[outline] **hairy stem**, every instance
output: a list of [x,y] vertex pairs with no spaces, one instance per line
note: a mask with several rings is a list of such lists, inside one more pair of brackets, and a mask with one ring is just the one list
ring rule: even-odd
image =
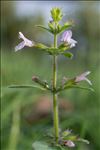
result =
[[[58,109],[57,94],[55,92],[57,80],[57,56],[54,55],[53,58],[53,109],[54,115],[53,113],[54,117],[53,115],[54,119],[54,127],[55,135],[56,143],[58,143],[59,133],[59,122],[58,113]],[[54,47],[57,48],[57,36],[55,33],[54,38]]]

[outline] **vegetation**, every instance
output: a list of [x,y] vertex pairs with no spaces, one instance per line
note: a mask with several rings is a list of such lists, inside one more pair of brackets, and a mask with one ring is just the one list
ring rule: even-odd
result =
[[[34,121],[34,119],[29,121],[30,115],[32,112],[38,116],[38,114],[33,111],[35,109],[36,103],[39,104],[42,96],[49,95],[45,98],[49,98],[51,101],[51,97],[49,93],[46,93],[38,89],[14,89],[12,90],[8,88],[9,85],[14,84],[32,84],[31,77],[34,75],[39,75],[40,78],[45,79],[49,79],[49,84],[51,81],[51,73],[52,75],[51,67],[52,63],[50,60],[51,56],[48,56],[40,51],[37,51],[37,49],[32,49],[24,51],[24,55],[22,51],[16,54],[12,51],[6,47],[6,50],[2,49],[2,92],[1,96],[2,96],[1,110],[2,118],[2,149],[13,150],[32,149],[32,143],[35,142],[35,148],[39,150],[39,146],[46,150],[48,146],[43,143],[37,141],[42,141],[43,138],[46,139],[45,134],[49,128],[52,128],[52,120],[51,115],[44,117],[40,117],[40,119]],[[81,46],[78,51],[76,51],[77,55],[70,62],[69,58],[67,61],[61,57],[59,57],[58,61],[59,65],[59,69],[58,82],[62,77],[64,75],[69,77],[73,77],[73,71],[75,76],[84,70],[89,68],[92,72],[90,77],[92,81],[95,92],[96,93],[92,93],[87,91],[83,91],[75,89],[62,92],[59,100],[60,102],[63,98],[69,108],[62,110],[60,115],[60,121],[61,119],[60,125],[63,131],[68,128],[73,130],[76,134],[79,133],[82,138],[86,138],[90,141],[90,145],[85,145],[81,144],[77,145],[76,149],[80,150],[89,149],[93,149],[99,150],[100,147],[99,142],[100,134],[100,130],[99,123],[100,125],[99,117],[100,111],[99,96],[100,98],[99,91],[99,81],[100,83],[99,76],[100,72],[99,67],[99,38],[99,34],[95,34],[98,27],[91,32],[91,30],[93,23],[91,24],[88,23],[88,18],[82,22],[86,22],[90,27],[85,26],[82,23],[80,28],[86,31],[88,30],[88,33],[86,32],[83,34],[88,40],[89,44],[85,51],[83,51]],[[87,16],[85,10],[85,15],[82,13],[83,16]],[[71,52],[74,53],[74,50]],[[92,17],[93,19],[93,12]]]

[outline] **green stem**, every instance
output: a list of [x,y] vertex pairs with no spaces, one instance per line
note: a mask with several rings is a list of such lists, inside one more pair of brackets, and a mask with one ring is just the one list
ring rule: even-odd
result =
[[[53,115],[54,119],[54,127],[55,135],[56,143],[58,143],[59,133],[59,126],[58,111],[58,107],[57,98],[57,94],[55,92],[57,80],[57,56],[54,55],[53,58],[53,109],[54,115],[53,113],[54,117]],[[55,33],[54,38],[54,48],[57,48],[57,36]]]
[[15,104],[14,102],[14,106],[12,120],[12,124],[11,131],[9,139],[9,144],[7,149],[10,150],[16,150],[17,148],[18,143],[19,141],[20,127],[20,103],[18,102]]

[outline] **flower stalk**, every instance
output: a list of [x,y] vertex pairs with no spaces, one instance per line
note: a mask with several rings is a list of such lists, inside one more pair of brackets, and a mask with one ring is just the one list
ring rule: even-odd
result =
[[[69,129],[63,132],[59,132],[59,123],[58,104],[57,95],[62,91],[67,90],[73,88],[75,88],[89,90],[93,91],[94,90],[90,87],[85,87],[77,85],[82,81],[86,81],[91,85],[92,85],[91,81],[86,76],[90,74],[90,71],[85,72],[73,78],[70,78],[64,77],[58,88],[57,85],[57,57],[60,55],[62,55],[68,58],[72,58],[73,54],[71,52],[67,52],[72,48],[75,47],[77,43],[77,41],[72,38],[72,31],[68,28],[73,26],[72,22],[69,21],[61,25],[60,22],[62,20],[63,14],[60,8],[52,8],[51,13],[51,19],[48,24],[48,27],[45,27],[40,25],[36,26],[39,27],[53,34],[54,40],[53,46],[49,46],[49,47],[41,43],[34,42],[28,39],[24,36],[22,32],[19,32],[19,38],[23,40],[22,42],[18,44],[15,48],[15,51],[18,51],[24,48],[25,47],[33,47],[37,48],[46,52],[50,55],[52,55],[53,61],[52,67],[53,69],[53,79],[52,86],[45,80],[42,81],[38,76],[33,76],[32,79],[36,84],[39,84],[39,86],[33,85],[13,85],[9,87],[12,88],[37,88],[43,90],[47,90],[51,92],[53,96],[53,119],[55,138],[56,145],[71,147],[75,147],[75,143],[73,142],[81,141],[79,142],[84,142],[88,144],[90,143],[88,141],[74,135]],[[63,34],[59,45],[57,45],[57,36],[63,32]]]
[[[57,97],[57,93],[55,93],[56,86],[57,82],[57,57],[55,54],[53,57],[53,110],[54,114],[53,112],[54,117],[53,115],[54,123],[54,127],[55,137],[56,143],[58,143],[59,133],[59,126],[58,111],[58,106]],[[54,48],[57,48],[57,36],[58,35],[54,34]]]

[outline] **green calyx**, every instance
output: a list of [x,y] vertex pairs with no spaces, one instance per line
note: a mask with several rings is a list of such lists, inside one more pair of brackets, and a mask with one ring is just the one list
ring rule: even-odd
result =
[[65,57],[72,58],[73,56],[73,55],[71,52],[65,51],[69,49],[69,46],[65,44],[61,44],[58,48],[50,47],[47,46],[41,43],[38,43],[34,46],[37,48],[46,52],[50,55],[64,55]]

